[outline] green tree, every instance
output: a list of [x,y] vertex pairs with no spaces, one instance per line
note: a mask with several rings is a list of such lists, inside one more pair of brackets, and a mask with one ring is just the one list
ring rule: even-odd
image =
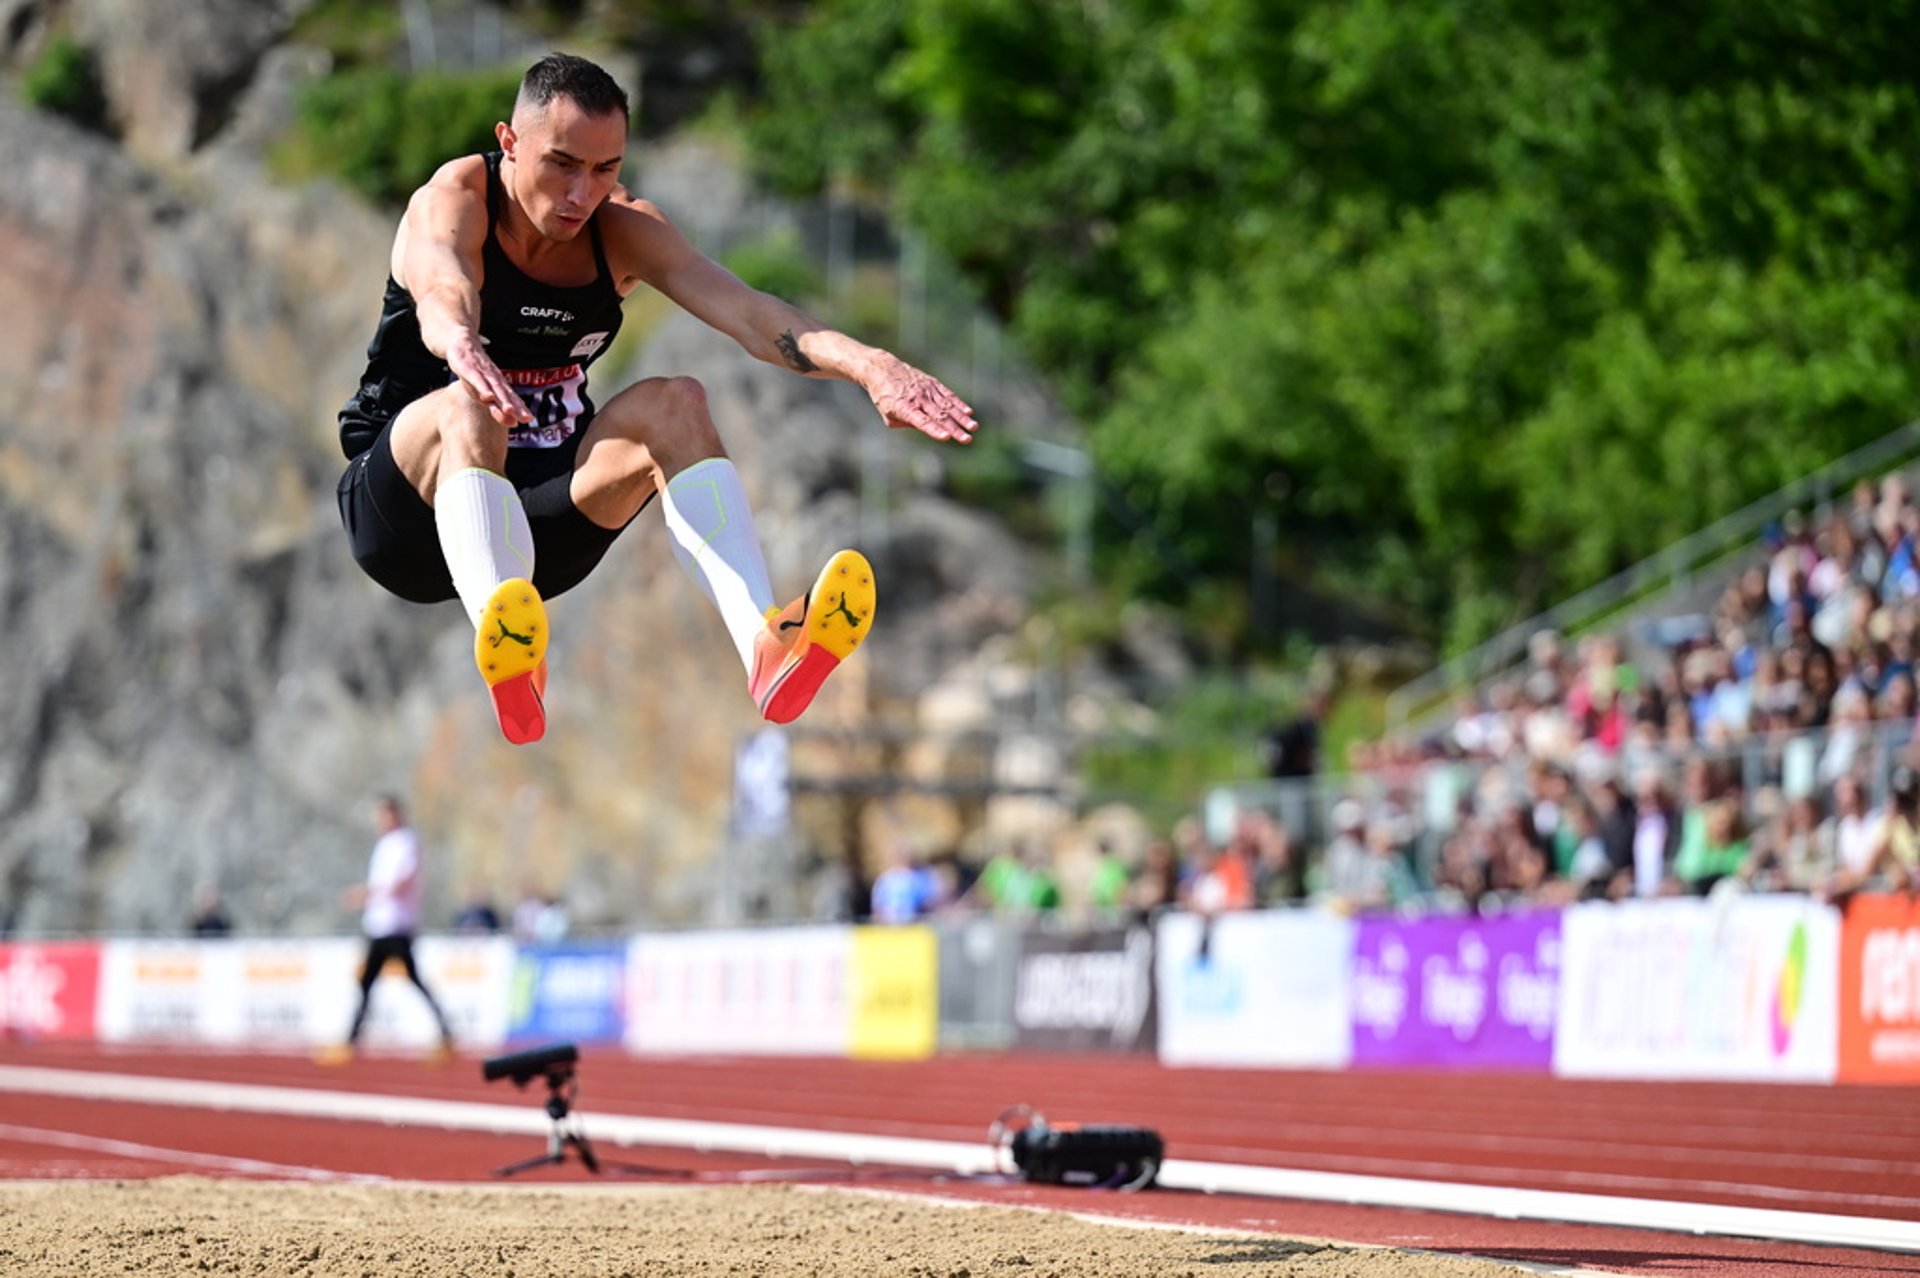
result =
[[[1157,538],[1223,581],[1246,581],[1253,514],[1277,515],[1290,559],[1312,563],[1326,581],[1396,602],[1411,627],[1456,645],[1615,569],[1912,417],[1920,323],[1916,207],[1920,90],[1903,57],[1920,33],[1914,0],[1859,13],[1834,1],[1573,7],[1523,0],[1407,6],[1376,0],[1124,0],[1068,7],[981,0],[823,0],[794,28],[769,28],[755,154],[791,188],[855,178],[880,191],[964,268],[1090,425],[1103,477],[1152,518]],[[1130,538],[1113,537],[1107,566],[1137,588],[1176,596],[1190,584]]]

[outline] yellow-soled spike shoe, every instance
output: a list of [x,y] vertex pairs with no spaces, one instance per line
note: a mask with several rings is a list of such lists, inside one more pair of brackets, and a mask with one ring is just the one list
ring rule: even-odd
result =
[[828,675],[863,642],[871,626],[877,602],[873,571],[864,556],[853,550],[841,550],[830,559],[807,594],[781,609],[769,610],[766,630],[756,638],[750,691],[764,718],[773,723],[790,723],[805,710]]
[[543,601],[530,582],[516,577],[500,584],[489,597],[475,639],[476,665],[487,684],[500,729],[507,740],[517,745],[538,741],[544,734],[545,720],[543,696],[549,633]]

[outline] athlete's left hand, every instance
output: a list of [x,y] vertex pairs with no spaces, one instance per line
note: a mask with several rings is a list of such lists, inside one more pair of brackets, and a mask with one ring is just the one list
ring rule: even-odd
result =
[[897,429],[913,429],[939,440],[969,443],[978,428],[971,408],[938,379],[896,358],[889,358],[864,387],[889,427]]

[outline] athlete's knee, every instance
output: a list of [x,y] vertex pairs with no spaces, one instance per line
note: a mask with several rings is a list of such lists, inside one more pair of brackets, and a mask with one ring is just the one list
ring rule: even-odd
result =
[[653,434],[652,443],[660,461],[670,469],[676,469],[708,456],[720,455],[723,451],[719,434],[710,411],[705,388],[698,379],[686,376],[667,378],[663,390],[666,401],[661,425]]
[[710,410],[706,391],[702,382],[695,377],[682,375],[662,379],[660,393],[664,402],[662,410],[677,417],[683,417],[710,422]]

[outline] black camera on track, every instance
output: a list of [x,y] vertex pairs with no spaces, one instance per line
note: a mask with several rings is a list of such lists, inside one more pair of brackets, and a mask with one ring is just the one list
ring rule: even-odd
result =
[[484,1061],[482,1067],[483,1078],[489,1082],[507,1078],[522,1087],[534,1079],[544,1077],[552,1081],[560,1081],[572,1075],[579,1056],[577,1047],[570,1043],[563,1043],[490,1058]]

